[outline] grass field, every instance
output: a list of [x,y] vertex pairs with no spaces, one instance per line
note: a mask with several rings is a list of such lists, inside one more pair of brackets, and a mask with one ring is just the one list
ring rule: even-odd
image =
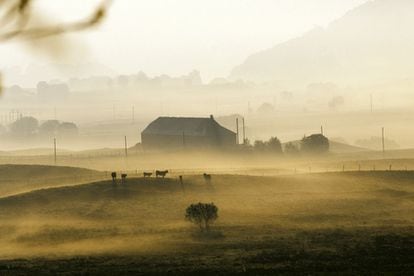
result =
[[37,189],[60,186],[77,184],[91,182],[91,181],[104,179],[106,173],[93,170],[73,167],[64,167],[41,165],[23,165],[5,164],[0,166],[0,175],[3,175],[0,179],[0,197],[26,192]]
[[[212,183],[206,183],[201,175],[185,176],[183,186],[175,179],[155,179],[129,178],[126,184],[113,185],[111,180],[72,186],[49,188],[0,198],[0,274],[37,273],[82,273],[101,274],[154,273],[169,272],[179,274],[190,273],[237,273],[250,272],[254,274],[299,273],[385,273],[409,274],[414,272],[414,171],[377,171],[370,172],[321,173],[290,175],[271,177],[232,175],[213,175]],[[197,228],[184,220],[184,212],[188,204],[199,202],[214,202],[219,208],[219,218],[209,234],[200,234]]]

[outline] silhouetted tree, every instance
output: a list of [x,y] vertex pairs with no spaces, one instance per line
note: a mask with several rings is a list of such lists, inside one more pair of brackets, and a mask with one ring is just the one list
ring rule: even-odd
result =
[[273,113],[275,111],[275,107],[272,104],[268,103],[263,103],[257,110],[258,113],[266,114]]
[[254,143],[254,150],[260,152],[264,152],[266,149],[266,143],[261,140],[256,140]]
[[32,117],[21,117],[23,118],[19,119],[10,125],[10,128],[12,135],[19,137],[26,137],[34,135],[37,132],[38,128],[38,120]]
[[293,143],[291,142],[290,142],[286,144],[284,150],[285,154],[290,155],[298,155],[300,152],[299,147]]
[[58,127],[58,131],[60,135],[71,136],[77,135],[78,133],[78,128],[76,124],[69,122],[62,122]]
[[281,154],[283,152],[282,149],[282,145],[280,141],[277,137],[271,137],[267,143],[266,142],[266,146],[269,152],[274,153]]
[[214,203],[200,203],[196,204],[191,204],[186,210],[185,218],[190,221],[199,226],[200,230],[203,231],[208,231],[211,223],[213,223],[218,217],[218,209]]
[[267,141],[265,142],[261,140],[256,140],[254,144],[254,150],[258,152],[275,154],[281,154],[283,153],[282,146],[280,140],[276,137],[272,137]]
[[306,137],[304,137],[301,142],[301,151],[302,151],[306,153],[327,153],[329,150],[329,142],[328,138],[327,138],[321,134],[316,134]]
[[58,120],[48,120],[41,124],[39,128],[39,134],[41,135],[50,137],[55,136],[58,130],[58,128],[60,124]]

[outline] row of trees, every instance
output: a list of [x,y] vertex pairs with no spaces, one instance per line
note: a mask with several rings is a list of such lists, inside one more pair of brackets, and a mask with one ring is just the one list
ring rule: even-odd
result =
[[3,135],[9,135],[15,138],[31,138],[37,136],[45,138],[49,138],[59,136],[76,136],[78,133],[78,128],[75,123],[67,122],[61,122],[57,120],[48,120],[40,124],[36,118],[32,117],[22,117],[9,125],[8,129],[3,127]]
[[302,140],[294,142],[289,142],[283,146],[280,140],[276,137],[271,137],[268,141],[256,140],[252,146],[247,140],[244,146],[248,149],[259,153],[280,154],[296,155],[301,153],[314,154],[318,154],[325,153],[329,152],[329,141],[326,137],[321,134],[313,134],[315,135],[305,136]]

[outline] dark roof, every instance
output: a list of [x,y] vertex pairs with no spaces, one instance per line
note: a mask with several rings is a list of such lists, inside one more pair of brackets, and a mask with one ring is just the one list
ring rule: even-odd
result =
[[215,133],[216,130],[227,131],[231,134],[235,134],[235,133],[223,127],[216,122],[213,117],[207,118],[200,118],[178,117],[160,117],[153,121],[147,126],[142,133],[145,134],[170,135],[180,135],[184,134],[190,136],[204,136]]

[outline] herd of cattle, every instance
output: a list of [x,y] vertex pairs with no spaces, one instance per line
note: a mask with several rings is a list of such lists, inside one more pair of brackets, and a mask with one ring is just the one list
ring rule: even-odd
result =
[[[165,176],[170,172],[167,170],[156,170],[155,173],[155,177],[157,178],[162,177],[160,178],[165,178]],[[143,178],[152,177],[153,173],[151,172],[143,172]],[[203,176],[206,181],[211,181],[211,175],[209,174],[204,173]],[[113,181],[114,183],[117,177],[117,173],[116,172],[112,172],[111,175]],[[123,184],[126,180],[127,174],[121,174],[121,180]],[[179,177],[181,181],[182,180],[182,176],[180,175]]]

